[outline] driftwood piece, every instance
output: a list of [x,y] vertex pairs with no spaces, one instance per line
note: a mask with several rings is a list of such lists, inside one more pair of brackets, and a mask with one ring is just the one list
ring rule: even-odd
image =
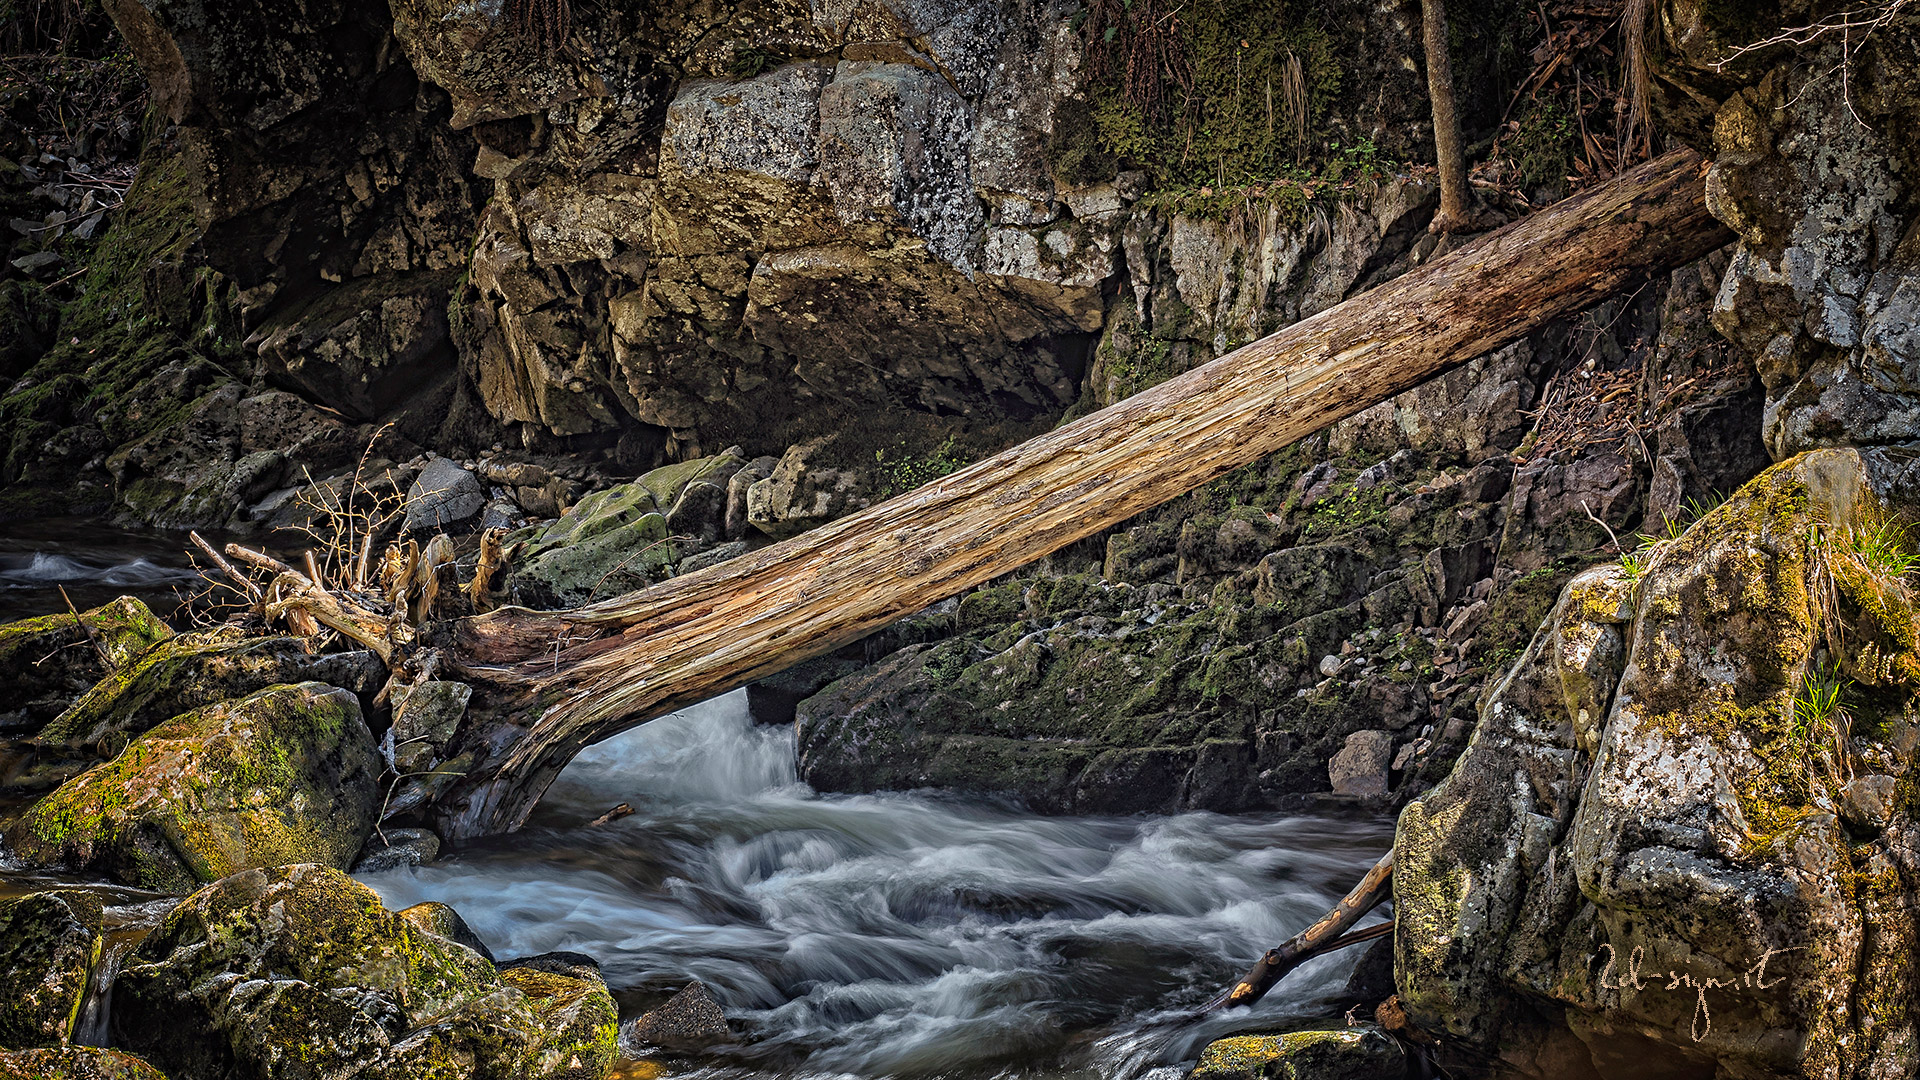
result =
[[1679,150],[1487,236],[1467,247],[1165,383],[892,500],[784,542],[626,596],[558,614],[507,608],[440,627],[434,639],[459,677],[476,686],[476,701],[451,753],[470,763],[464,776],[434,794],[430,809],[436,830],[451,841],[517,828],[549,783],[580,748],[640,723],[847,644],[904,615],[1010,571],[1188,491],[1655,274],[1695,260],[1732,239],[1704,208],[1704,158]]

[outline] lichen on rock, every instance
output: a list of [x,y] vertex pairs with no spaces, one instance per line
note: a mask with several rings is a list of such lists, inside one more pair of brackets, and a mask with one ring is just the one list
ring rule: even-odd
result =
[[[1875,638],[1859,634],[1860,604],[1828,588],[1852,531],[1879,513],[1909,513],[1920,501],[1913,465],[1898,451],[1822,450],[1773,467],[1675,539],[1656,544],[1637,580],[1616,565],[1577,578],[1513,672],[1486,699],[1472,744],[1446,782],[1403,812],[1395,845],[1400,995],[1415,1023],[1491,1049],[1528,1068],[1571,1055],[1597,1069],[1721,1069],[1768,1076],[1902,1075],[1916,1066],[1912,998],[1911,821],[1907,805],[1864,827],[1841,821],[1847,774],[1912,775],[1913,683],[1855,684],[1852,710],[1820,713],[1806,689],[1830,663],[1852,671]],[[1902,582],[1882,579],[1878,590],[1910,637],[1917,613]]]

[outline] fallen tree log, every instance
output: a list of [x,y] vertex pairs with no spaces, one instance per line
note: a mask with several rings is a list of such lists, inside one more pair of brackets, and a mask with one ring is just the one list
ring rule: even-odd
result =
[[1696,260],[1732,239],[1704,208],[1704,159],[1688,150],[1647,163],[1381,286],[1106,409],[855,515],[739,558],[621,597],[563,613],[510,608],[433,627],[424,639],[442,673],[476,684],[474,703],[442,766],[395,799],[394,808],[424,812],[450,840],[514,829],[577,750],[630,727],[849,643],[910,612],[1005,573],[1142,512],[1656,273]]

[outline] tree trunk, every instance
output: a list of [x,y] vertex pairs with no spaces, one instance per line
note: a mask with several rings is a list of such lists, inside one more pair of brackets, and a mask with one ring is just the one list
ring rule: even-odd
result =
[[1448,26],[1444,0],[1422,0],[1424,45],[1440,187],[1440,205],[1430,226],[1431,232],[1446,233],[1469,228],[1472,217],[1469,192],[1451,72]]
[[783,542],[654,587],[573,611],[547,613],[508,608],[436,627],[410,663],[475,683],[475,697],[445,765],[398,792],[391,811],[424,809],[446,837],[455,839],[516,828],[558,771],[585,745],[859,639],[889,622],[1112,526],[1656,273],[1697,259],[1732,238],[1704,209],[1702,157],[1682,150],[1484,238],[1467,248],[1110,407],[885,503]]

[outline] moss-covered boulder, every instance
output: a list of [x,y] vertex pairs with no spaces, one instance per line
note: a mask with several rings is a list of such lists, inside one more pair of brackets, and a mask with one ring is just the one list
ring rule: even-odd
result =
[[318,683],[277,686],[177,716],[134,740],[117,758],[70,781],[23,813],[3,835],[16,857],[36,866],[64,862],[102,872],[128,884],[181,893],[247,868],[308,861],[346,867],[361,848],[377,816],[379,761],[356,698],[350,692]]
[[75,617],[70,613],[48,615],[0,625],[0,680],[8,688],[0,706],[0,734],[15,735],[35,732],[65,709],[78,696],[112,672],[127,665],[153,645],[173,636],[173,631],[136,598],[125,596]]
[[588,495],[562,517],[529,533],[504,587],[517,602],[548,608],[570,607],[641,588],[667,576],[681,555],[681,546],[669,540],[668,520],[688,486],[702,484],[723,488],[746,461],[729,453],[665,466],[628,483]]
[[520,975],[505,975],[477,954],[386,910],[375,893],[344,874],[321,866],[302,865],[250,871],[227,878],[188,897],[129,957],[116,986],[114,1020],[116,1039],[175,1075],[210,1080],[377,1078],[381,1080],[597,1080],[612,1058],[611,1000],[599,979],[528,969]]
[[63,1047],[0,1052],[0,1080],[168,1080],[165,1074],[139,1058],[121,1051],[95,1047]]
[[[1401,1000],[1416,1025],[1545,1075],[1596,1070],[1599,1075],[1804,1077],[1907,1076],[1920,1069],[1920,811],[1913,758],[1920,743],[1920,609],[1911,575],[1913,539],[1898,522],[1920,512],[1920,470],[1906,451],[1814,451],[1774,466],[1677,538],[1647,547],[1622,565],[1577,577],[1512,673],[1489,694],[1471,745],[1447,781],[1401,814],[1396,843],[1397,967]],[[1849,783],[1893,792],[1885,813],[1842,818]]]
[[80,892],[38,892],[0,900],[0,1047],[22,1048],[63,1045],[69,1042],[102,946],[100,905]]
[[618,1054],[618,1009],[595,963],[586,957],[567,953],[554,953],[505,963],[499,970],[501,982],[520,991],[539,1018],[545,1037],[532,1065],[532,1076],[584,1080],[604,1074]]
[[371,653],[363,651],[315,655],[308,652],[305,639],[279,636],[249,637],[234,627],[178,635],[117,668],[85,692],[40,732],[41,742],[104,747],[112,754],[132,738],[166,719],[203,706],[249,694],[274,684],[322,681],[369,697],[378,690],[385,669]]
[[1400,1080],[1407,1074],[1407,1058],[1397,1041],[1371,1025],[1337,1030],[1312,1030],[1270,1035],[1243,1035],[1217,1040],[1205,1047],[1190,1080]]

